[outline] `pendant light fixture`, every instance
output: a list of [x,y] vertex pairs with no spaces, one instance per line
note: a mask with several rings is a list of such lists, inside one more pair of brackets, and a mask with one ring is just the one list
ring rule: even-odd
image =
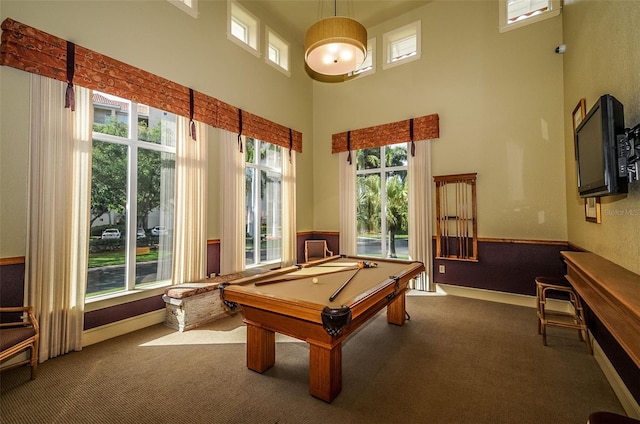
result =
[[355,20],[347,17],[337,16],[337,0],[334,0],[334,16],[320,20],[311,26],[307,31],[305,37],[305,62],[310,69],[319,74],[333,76],[344,75],[354,71],[365,61],[367,49],[367,32],[364,26]]

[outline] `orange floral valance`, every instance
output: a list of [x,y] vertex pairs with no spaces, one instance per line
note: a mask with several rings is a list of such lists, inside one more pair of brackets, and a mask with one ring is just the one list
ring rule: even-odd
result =
[[370,148],[399,143],[439,138],[439,118],[438,114],[432,114],[421,117],[354,130],[347,132],[338,133],[332,135],[332,153],[346,152],[346,151]]
[[[114,95],[190,118],[190,92],[189,88],[80,46],[75,45],[75,70],[73,84]],[[0,49],[0,65],[7,66],[62,81],[67,83],[67,41],[8,18],[1,23],[2,34]],[[242,110],[242,134],[297,151],[302,153],[302,133]],[[194,91],[193,102],[193,119],[215,127],[238,133],[240,128],[239,109],[211,96]]]

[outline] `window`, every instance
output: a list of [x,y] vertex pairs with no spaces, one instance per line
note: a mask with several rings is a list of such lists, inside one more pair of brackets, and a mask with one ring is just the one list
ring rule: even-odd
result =
[[561,4],[560,0],[500,0],[499,5],[499,31],[504,32],[559,15],[561,10]]
[[94,118],[93,131],[90,240],[87,297],[91,297],[138,288],[171,278],[172,262],[174,199],[176,115],[167,112],[110,95],[94,92],[93,99]]
[[228,38],[232,41],[259,57],[260,56],[259,47],[259,20],[244,8],[234,1],[228,1]]
[[265,58],[268,64],[272,65],[277,69],[284,72],[286,75],[290,76],[289,69],[289,47],[288,43],[274,32],[268,28],[266,29],[267,47],[267,54]]
[[356,156],[356,187],[357,205],[356,209],[357,231],[357,254],[366,256],[400,258],[409,259],[408,240],[408,192],[407,169],[407,143],[358,150]]
[[280,262],[282,255],[282,224],[281,220],[282,196],[281,192],[282,168],[282,148],[250,137],[246,137],[245,149],[246,169],[246,239],[245,250],[247,267],[268,263]]
[[383,44],[385,55],[385,60],[383,65],[383,69],[387,69],[397,65],[410,62],[419,59],[421,55],[421,47],[420,20],[416,22],[386,33],[383,36]]
[[356,70],[351,73],[351,75],[366,75],[371,74],[375,72],[375,61],[376,39],[374,38],[367,41],[367,52],[366,57],[364,61]]
[[198,16],[198,0],[169,0],[169,2],[190,15],[195,18],[199,17]]

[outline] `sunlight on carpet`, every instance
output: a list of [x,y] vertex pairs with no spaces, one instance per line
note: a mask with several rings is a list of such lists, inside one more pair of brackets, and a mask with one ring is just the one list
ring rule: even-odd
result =
[[[246,328],[240,316],[235,316],[221,319],[194,329],[183,332],[175,332],[138,345],[142,347],[161,346],[194,345],[210,345],[233,344],[242,344],[246,343]],[[276,334],[276,343],[281,343],[300,342],[299,340],[277,333]]]

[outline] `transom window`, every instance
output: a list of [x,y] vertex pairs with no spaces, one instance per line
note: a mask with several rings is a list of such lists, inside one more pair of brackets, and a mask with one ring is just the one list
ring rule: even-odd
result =
[[169,0],[169,2],[193,17],[197,19],[198,11],[198,0]]
[[234,1],[228,1],[228,39],[239,45],[259,57],[260,56],[259,47],[259,20],[247,10]]
[[356,156],[356,184],[357,206],[356,212],[357,226],[357,254],[365,256],[398,258],[409,259],[408,242],[408,194],[407,165],[407,143],[397,144],[358,150]]
[[561,4],[560,0],[500,0],[499,7],[499,31],[503,32],[520,27],[559,15],[561,10]]
[[419,59],[421,54],[420,20],[397,29],[383,34],[383,41],[385,56],[385,60],[382,69],[386,69],[402,63],[405,63]]
[[282,257],[282,188],[281,184],[282,176],[282,148],[278,146],[252,138],[246,137],[245,149],[246,171],[246,239],[245,250],[247,267],[255,266],[266,263],[280,262]]
[[277,69],[284,72],[285,74],[290,75],[289,70],[289,46],[287,42],[273,31],[267,27],[266,31],[267,45],[267,54],[265,59],[267,63],[273,66]]
[[176,116],[165,111],[106,94],[94,92],[93,97],[94,122],[93,127],[90,236],[87,293],[87,298],[123,291],[131,290],[170,279],[172,267],[176,128]]
[[375,60],[376,42],[376,38],[368,39],[367,46],[367,52],[366,57],[364,61],[351,75],[365,74],[370,74],[375,72]]

